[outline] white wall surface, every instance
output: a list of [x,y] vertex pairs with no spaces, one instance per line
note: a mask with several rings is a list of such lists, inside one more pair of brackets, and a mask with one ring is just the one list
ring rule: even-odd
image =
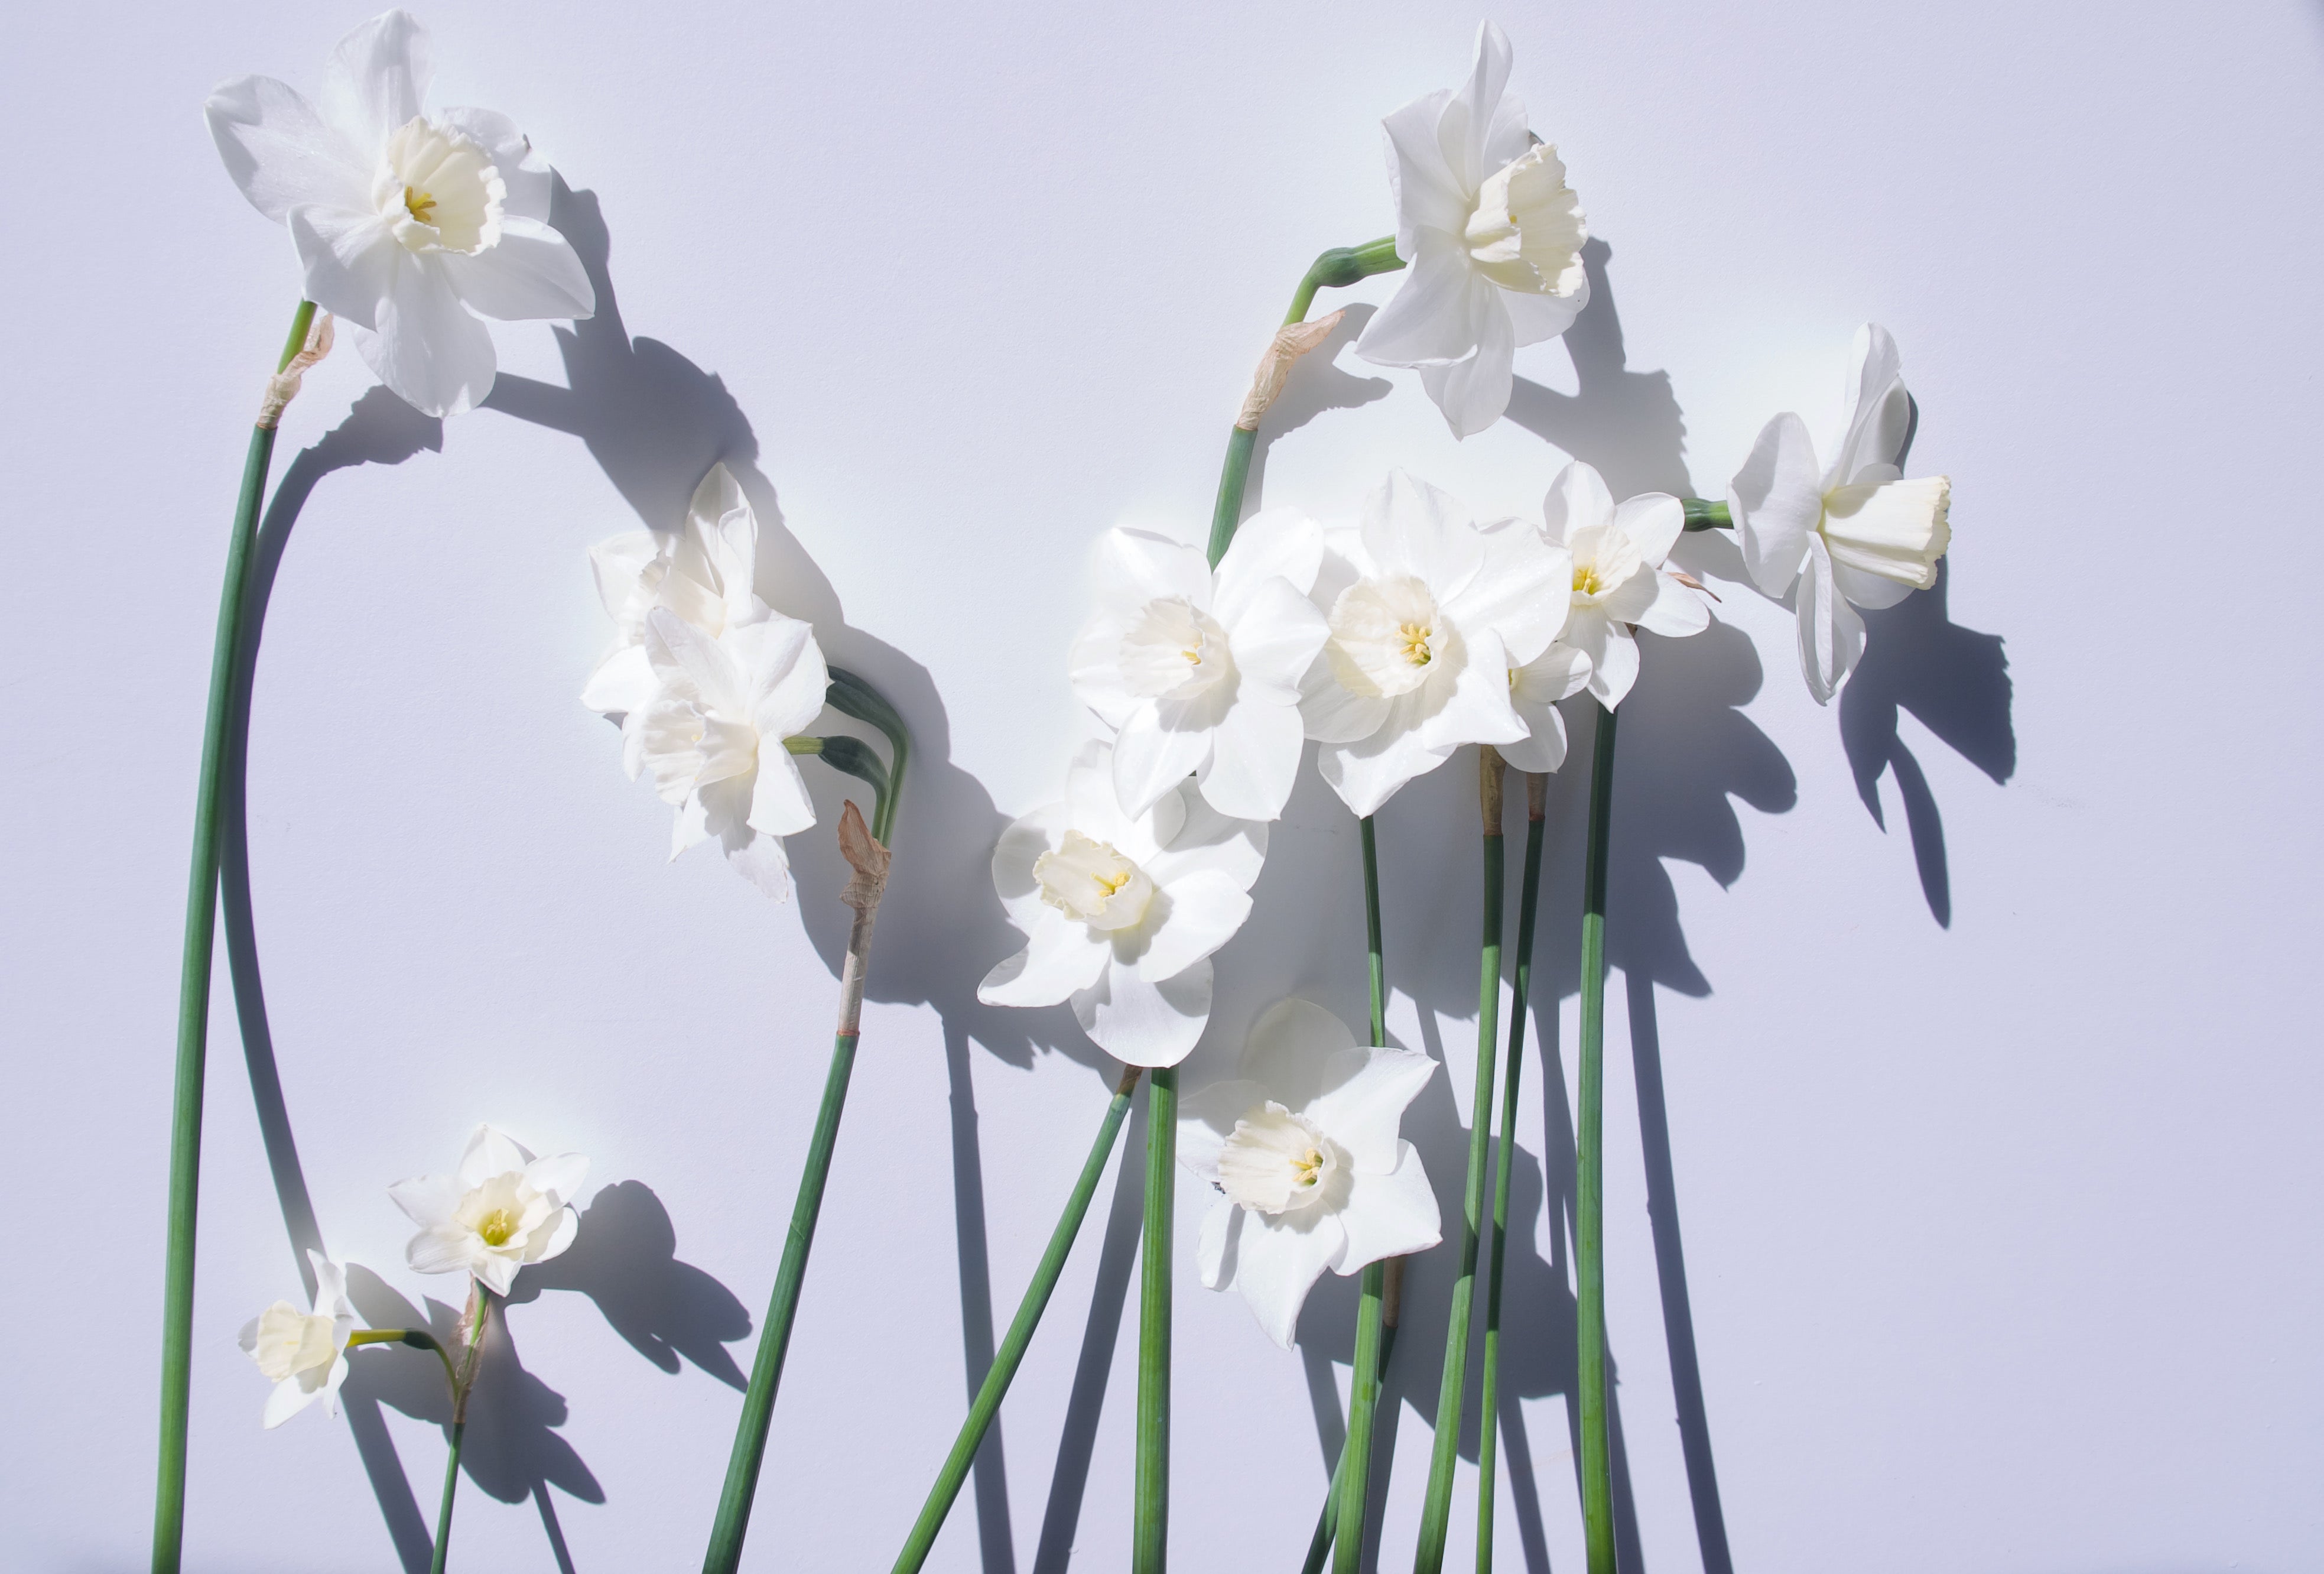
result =
[[[290,411],[277,474],[312,488],[279,551],[247,764],[247,897],[290,1161],[270,1170],[221,950],[204,1158],[188,1567],[199,1571],[412,1569],[443,1467],[423,1359],[359,1359],[349,1420],[257,1424],[265,1386],[232,1342],[253,1311],[300,1289],[288,1219],[375,1273],[373,1306],[456,1292],[405,1267],[386,1183],[450,1164],[469,1125],[593,1157],[582,1245],[511,1309],[521,1377],[505,1362],[478,1416],[455,1566],[603,1572],[695,1566],[821,1081],[844,914],[824,830],[798,838],[790,906],[756,895],[706,850],[666,864],[667,813],[575,698],[604,634],[583,550],[641,520],[673,523],[715,457],[742,465],[832,651],[890,689],[926,748],[899,832],[865,1042],[777,1418],[749,1565],[885,1569],[1003,1327],[1105,1101],[1112,1069],[1061,1014],[979,1007],[981,972],[1011,949],[982,865],[999,826],[1046,800],[1084,727],[1065,681],[1088,542],[1136,521],[1200,539],[1228,421],[1269,325],[1316,250],[1391,228],[1377,122],[1459,78],[1472,8],[1424,3],[1106,7],[435,4],[437,101],[509,112],[579,194],[559,211],[606,261],[600,316],[574,337],[497,329],[506,379],[493,406],[442,426],[375,392],[344,348]],[[1521,351],[1511,418],[1456,444],[1411,376],[1369,368],[1345,348],[1298,372],[1265,433],[1263,500],[1349,515],[1400,464],[1482,512],[1530,514],[1569,455],[1620,490],[1720,494],[1761,421],[1834,413],[1850,332],[1888,325],[1922,409],[1913,468],[1954,477],[1956,541],[1945,588],[1874,621],[1872,653],[1842,700],[1821,710],[1804,691],[1789,616],[1698,540],[1689,560],[1721,596],[1720,626],[1686,646],[1652,643],[1624,733],[1609,1041],[1609,1300],[1632,1569],[2092,1574],[2324,1568],[2324,1148],[2315,1027],[2319,662],[2309,469],[2318,431],[2323,21],[2310,5],[1558,5],[1502,11],[1535,125],[1566,157],[1604,256],[1591,312],[1565,342]],[[264,364],[297,298],[287,240],[242,201],[198,113],[218,80],[247,70],[309,85],[362,7],[107,5],[26,8],[0,74],[15,125],[0,274],[9,304],[0,464],[12,615],[0,625],[0,1564],[74,1571],[142,1567],[150,1508],[172,1012],[198,726],[226,522]],[[1122,1567],[1129,1529],[1137,1143],[1126,1199],[1102,1190],[985,1467],[931,1568],[1028,1571]],[[1239,1301],[1194,1284],[1181,1196],[1173,1548],[1180,1568],[1294,1568],[1320,1504],[1353,1326],[1351,1281],[1310,1304],[1297,1355],[1264,1340]],[[1580,1566],[1569,1374],[1570,1091],[1529,1065],[1513,1253],[1502,1568]],[[1381,816],[1393,1026],[1447,1064],[1407,1125],[1456,1210],[1475,1022],[1473,765],[1464,755]],[[1293,990],[1361,1013],[1353,827],[1312,777],[1279,829],[1257,918],[1222,959],[1194,1085],[1220,1072],[1268,1002]],[[1409,1558],[1452,1248],[1424,1259],[1392,1387],[1399,1398],[1381,1564]],[[1571,1080],[1581,786],[1555,783],[1539,1033]]]

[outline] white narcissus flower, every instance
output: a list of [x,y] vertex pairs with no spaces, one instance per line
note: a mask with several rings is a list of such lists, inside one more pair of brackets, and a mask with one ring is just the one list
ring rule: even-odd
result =
[[1219,814],[1187,781],[1170,787],[1143,814],[1128,813],[1116,795],[1111,745],[1094,743],[1082,748],[1068,773],[1066,798],[1015,821],[1001,837],[991,859],[995,886],[1010,921],[1028,935],[1028,948],[995,967],[979,986],[979,999],[988,1004],[1036,1008],[1070,1000],[1083,1030],[1107,1052],[1131,1065],[1174,1066],[1193,1050],[1208,1021],[1213,980],[1210,957],[1242,926],[1252,906],[1248,892],[1263,866],[1268,826]]
[[759,530],[753,511],[731,471],[722,462],[710,470],[693,494],[687,518],[676,532],[644,530],[615,535],[589,549],[598,595],[614,626],[614,644],[592,672],[581,699],[589,708],[622,722],[626,762],[636,775],[643,711],[659,687],[646,646],[646,616],[656,607],[667,608],[715,640],[733,627],[764,619],[770,611],[754,592]]
[[1288,1348],[1305,1298],[1325,1268],[1350,1276],[1375,1261],[1426,1249],[1441,1241],[1440,1211],[1416,1148],[1398,1135],[1402,1114],[1436,1070],[1430,1057],[1405,1050],[1361,1047],[1336,1015],[1296,997],[1273,1005],[1253,1027],[1240,1079],[1211,1085],[1184,1100],[1177,1134],[1178,1161],[1223,1193],[1200,1227],[1198,1258],[1203,1283],[1215,1291],[1237,1288],[1271,1339]]
[[1368,322],[1356,345],[1358,354],[1376,364],[1418,368],[1425,389],[1459,438],[1480,432],[1500,418],[1511,397],[1515,348],[1563,334],[1589,301],[1589,284],[1581,255],[1587,227],[1554,148],[1533,138],[1521,101],[1507,90],[1512,48],[1499,28],[1480,24],[1471,77],[1461,88],[1430,93],[1396,111],[1384,122],[1392,189],[1397,210],[1397,252],[1412,268],[1396,296]]
[[571,245],[549,223],[552,172],[510,119],[489,110],[453,108],[429,118],[421,107],[432,72],[427,32],[409,14],[392,10],[349,32],[328,61],[318,104],[269,77],[244,77],[221,85],[204,107],[214,140],[234,181],[263,216],[288,226],[304,272],[306,297],[356,329],[358,350],[388,387],[425,413],[442,417],[469,410],[489,395],[497,364],[490,333],[472,312],[500,319],[586,319],[594,313],[594,289]]
[[1330,531],[1314,598],[1328,608],[1330,637],[1302,686],[1306,735],[1323,743],[1319,762],[1323,775],[1357,816],[1370,815],[1407,782],[1441,764],[1465,743],[1517,743],[1529,730],[1512,707],[1509,671],[1541,658],[1566,625],[1566,557],[1529,526],[1511,519],[1480,531],[1457,500],[1398,471],[1367,498],[1358,528]]
[[1567,736],[1557,704],[1585,688],[1592,666],[1587,655],[1560,640],[1531,663],[1509,669],[1508,679],[1511,707],[1530,734],[1523,740],[1495,745],[1505,762],[1515,769],[1537,773],[1555,772],[1567,755]]
[[647,615],[644,645],[658,687],[641,711],[631,769],[650,773],[658,793],[677,810],[671,858],[703,841],[715,838],[736,870],[770,897],[788,898],[788,861],[780,838],[812,826],[815,812],[800,772],[785,741],[804,732],[823,708],[829,682],[827,668],[808,624],[771,613],[713,638],[663,606]]
[[263,1425],[271,1430],[319,1399],[329,1415],[337,1415],[338,1393],[348,1373],[347,1342],[359,1319],[346,1295],[344,1268],[311,1248],[306,1254],[317,1277],[311,1311],[302,1313],[290,1301],[281,1300],[241,1328],[238,1344],[274,1386],[263,1411]]
[[1608,708],[1617,708],[1636,681],[1639,665],[1635,627],[1675,638],[1700,633],[1710,625],[1709,608],[1702,597],[1664,569],[1665,559],[1684,528],[1684,507],[1678,499],[1663,494],[1644,494],[1618,505],[1595,468],[1578,461],[1569,464],[1554,481],[1545,503],[1545,535],[1571,553],[1571,614],[1563,639],[1587,662],[1586,688]]
[[1950,480],[1943,477],[1904,479],[1896,463],[1909,429],[1912,409],[1895,341],[1883,327],[1866,323],[1855,337],[1846,419],[1830,466],[1821,466],[1803,420],[1790,412],[1771,419],[1729,486],[1729,500],[1748,569],[1763,592],[1779,598],[1797,582],[1796,612],[1801,660],[1809,688],[1819,703],[1828,703],[1863,653],[1866,626],[1855,608],[1883,609],[1936,582],[1938,560],[1950,546]]
[[1243,523],[1214,573],[1200,550],[1147,532],[1116,529],[1106,533],[1096,554],[1096,614],[1077,637],[1070,659],[1074,690],[1116,733],[1112,755],[1115,790],[1125,811],[1139,816],[1192,773],[1211,806],[1229,817],[1264,821],[1279,817],[1296,778],[1305,737],[1299,713],[1300,682],[1329,631],[1308,597],[1323,555],[1322,526],[1288,510],[1270,510]]
[[577,1153],[540,1158],[487,1123],[475,1128],[454,1176],[424,1176],[400,1181],[390,1188],[391,1198],[421,1229],[407,1245],[409,1265],[422,1273],[466,1272],[491,1292],[505,1298],[521,1267],[558,1256],[572,1244],[579,1218],[570,1204],[586,1175],[589,1161]]

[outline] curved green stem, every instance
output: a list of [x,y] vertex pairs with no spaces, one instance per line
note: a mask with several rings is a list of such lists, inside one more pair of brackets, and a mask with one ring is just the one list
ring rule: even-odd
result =
[[1580,1456],[1588,1574],[1615,1574],[1616,1561],[1610,1497],[1610,1449],[1607,1410],[1602,1198],[1602,1054],[1605,974],[1604,944],[1617,712],[1600,706],[1598,714],[1585,862],[1580,997],[1576,1190],[1578,1377]]
[[913,1574],[921,1568],[973,1463],[974,1457],[1011,1384],[1065,1265],[1124,1121],[1141,1069],[1131,1067],[1126,1070],[1109,1106],[1075,1186],[966,1418],[896,1562],[892,1574]]
[[1517,1110],[1544,841],[1546,775],[1527,773],[1528,816],[1519,912],[1519,921],[1495,1165],[1492,1209],[1488,1227],[1488,1269],[1479,1419],[1480,1440],[1476,1566],[1480,1574],[1489,1574],[1492,1564],[1497,1459],[1498,1386],[1503,1277]]
[[1463,1197],[1463,1224],[1457,1276],[1452,1289],[1429,1477],[1423,1505],[1416,1568],[1419,1574],[1434,1574],[1441,1569],[1447,1533],[1464,1397],[1480,1219],[1484,1202],[1487,1146],[1491,1123],[1500,979],[1500,950],[1505,857],[1502,830],[1502,761],[1489,745],[1480,747],[1482,868],[1478,1036],[1471,1122]]
[[[214,643],[197,792],[182,955],[171,1142],[156,1503],[151,1564],[156,1574],[176,1574],[181,1556],[190,1376],[190,1343],[207,1035],[219,865],[219,803],[225,739],[243,699],[239,660],[250,560],[275,440],[272,423],[253,430],[230,535]],[[276,371],[281,372],[303,347],[317,310],[313,301],[300,301]]]

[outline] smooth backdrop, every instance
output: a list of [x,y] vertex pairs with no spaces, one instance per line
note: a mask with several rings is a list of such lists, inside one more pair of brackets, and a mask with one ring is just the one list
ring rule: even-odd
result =
[[[1065,676],[1089,542],[1117,522],[1199,538],[1249,367],[1309,257],[1392,227],[1377,123],[1408,97],[1459,79],[1478,14],[1442,4],[1087,5],[438,5],[437,103],[513,115],[563,175],[558,217],[598,269],[600,312],[576,333],[496,329],[506,376],[490,407],[441,425],[374,389],[345,347],[309,383],[283,425],[248,772],[212,1022],[187,1565],[204,1571],[423,1568],[444,1447],[424,1356],[358,1357],[347,1418],[258,1425],[266,1385],[233,1346],[245,1317],[301,1295],[294,1240],[318,1238],[365,1269],[367,1311],[459,1293],[405,1267],[389,1181],[447,1166],[486,1118],[593,1162],[585,1225],[571,1257],[527,1277],[478,1417],[455,1567],[605,1572],[693,1567],[729,1444],[818,1088],[844,914],[825,825],[795,840],[795,902],[752,893],[706,849],[667,864],[668,814],[576,697],[605,638],[585,548],[678,516],[715,458],[734,462],[757,499],[793,606],[887,690],[924,749],[899,829],[866,1032],[759,1501],[750,1566],[877,1571],[887,1566],[1056,1215],[1114,1069],[1058,1014],[1007,1013],[973,997],[1015,942],[982,865],[998,829],[1055,792],[1088,723]],[[1484,514],[1532,514],[1569,456],[1598,463],[1617,489],[1718,495],[1768,416],[1835,417],[1849,334],[1887,325],[1920,408],[1912,468],[1954,477],[1954,547],[1943,588],[1874,620],[1870,658],[1838,704],[1819,708],[1797,671],[1789,618],[1708,539],[1683,558],[1720,597],[1718,627],[1686,645],[1647,641],[1618,806],[1606,1131],[1621,1531],[1634,1569],[1810,1574],[2179,1574],[2324,1568],[2314,487],[2324,19],[2310,5],[1563,4],[1500,12],[1517,84],[1582,196],[1596,296],[1566,341],[1521,351],[1509,418],[1457,443],[1411,376],[1360,362],[1348,334],[1301,368],[1267,428],[1253,496],[1349,518],[1391,465],[1437,482]],[[217,83],[257,70],[310,88],[360,5],[75,5],[16,14],[0,78],[16,127],[0,209],[0,1560],[11,1569],[142,1566],[152,1481],[171,1023],[200,712],[227,514],[266,364],[298,294],[289,242],[235,192],[204,132],[199,106]],[[945,1571],[1124,1566],[1134,1367],[1136,1130],[932,1563]],[[1193,1227],[1207,1201],[1180,1193],[1173,1551],[1181,1568],[1295,1567],[1318,1509],[1342,1411],[1351,1285],[1328,1282],[1294,1354],[1192,1277]],[[1499,1562],[1581,1565],[1566,1390],[1580,773],[1555,782],[1535,1042],[1519,1127]],[[1475,1036],[1473,755],[1415,784],[1382,813],[1391,1026],[1445,1063],[1406,1128],[1455,1207]],[[1257,917],[1221,962],[1198,1084],[1269,1000],[1296,990],[1358,1021],[1363,1009],[1354,829],[1311,775],[1279,828]],[[1383,1567],[1409,1560],[1452,1249],[1416,1264],[1393,1376]],[[1475,1439],[1466,1440],[1452,1559],[1468,1566]]]

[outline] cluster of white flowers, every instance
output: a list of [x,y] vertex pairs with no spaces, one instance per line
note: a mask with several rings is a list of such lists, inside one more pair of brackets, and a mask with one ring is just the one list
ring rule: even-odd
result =
[[670,856],[715,838],[735,868],[770,896],[787,897],[790,879],[781,838],[811,827],[815,811],[787,741],[804,733],[823,709],[830,679],[809,625],[774,611],[756,591],[758,527],[752,508],[732,473],[721,463],[700,482],[680,529],[627,532],[601,542],[590,552],[599,596],[614,625],[613,644],[587,681],[582,701],[622,726],[624,765],[632,779],[649,773],[660,797],[677,810]]
[[[540,1158],[500,1129],[484,1123],[473,1131],[454,1175],[416,1177],[389,1187],[391,1198],[421,1228],[406,1247],[408,1265],[423,1273],[466,1273],[480,1290],[505,1299],[521,1267],[555,1258],[571,1246],[580,1222],[572,1203],[587,1173],[588,1160],[575,1153]],[[301,1312],[289,1301],[278,1301],[240,1329],[239,1345],[274,1386],[263,1411],[263,1424],[271,1430],[318,1400],[335,1416],[339,1391],[347,1376],[351,1339],[361,1321],[347,1294],[346,1267],[311,1249],[307,1255],[317,1282],[309,1312]]]

